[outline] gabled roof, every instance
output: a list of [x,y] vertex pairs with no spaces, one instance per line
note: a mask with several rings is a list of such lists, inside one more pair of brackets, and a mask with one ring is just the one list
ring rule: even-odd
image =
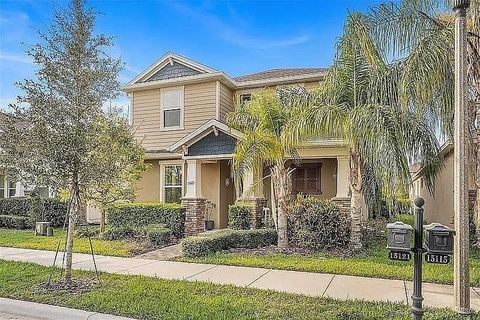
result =
[[215,119],[211,119],[201,126],[173,144],[169,147],[168,151],[173,152],[179,150],[184,146],[189,146],[201,139],[213,131],[218,130],[223,132],[233,137],[238,139],[242,136],[241,132],[235,129],[231,128],[225,124]]
[[126,84],[123,88],[126,93],[141,89],[150,89],[173,85],[181,85],[207,81],[219,81],[233,89],[237,89],[296,83],[301,82],[322,80],[326,73],[327,69],[323,68],[305,68],[273,69],[237,77],[233,79],[227,74],[177,54],[170,52],[162,57],[133,79]]
[[168,52],[136,77],[127,83],[126,86],[142,82],[148,81],[150,77],[151,77],[159,71],[166,67],[176,64],[186,67],[192,70],[197,72],[197,74],[215,73],[219,72],[207,66],[172,52]]

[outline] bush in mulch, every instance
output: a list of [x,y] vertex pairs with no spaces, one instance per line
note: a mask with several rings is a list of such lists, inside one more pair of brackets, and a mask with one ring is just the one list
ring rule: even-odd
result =
[[308,249],[314,251],[343,249],[348,246],[350,239],[350,217],[340,211],[338,206],[332,202],[310,197],[305,198],[299,197],[290,207],[288,218],[288,237],[291,245],[296,247]]

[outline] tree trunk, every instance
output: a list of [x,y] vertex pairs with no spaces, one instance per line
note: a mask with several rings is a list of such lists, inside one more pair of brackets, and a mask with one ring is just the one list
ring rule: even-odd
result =
[[102,208],[101,211],[100,228],[100,233],[104,233],[105,231],[106,220],[105,213],[105,209]]
[[350,155],[350,186],[352,195],[351,204],[351,243],[352,249],[356,250],[360,250],[362,247],[361,237],[362,229],[362,215],[363,203],[362,184],[362,180],[360,158],[357,153],[352,152]]
[[287,228],[288,220],[287,216],[288,212],[288,207],[291,196],[291,183],[290,174],[287,168],[286,169],[283,161],[278,161],[272,169],[272,178],[274,183],[275,189],[275,194],[277,198],[277,215],[278,221],[277,225],[278,241],[278,248],[287,248],[289,244],[288,245]]
[[71,281],[72,275],[72,262],[73,244],[73,240],[76,221],[78,217],[80,206],[79,190],[78,183],[74,182],[71,188],[70,202],[68,226],[67,237],[66,249],[65,272],[65,281],[67,282]]

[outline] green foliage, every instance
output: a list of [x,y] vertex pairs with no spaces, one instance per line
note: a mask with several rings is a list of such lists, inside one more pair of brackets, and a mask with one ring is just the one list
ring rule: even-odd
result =
[[414,215],[408,214],[397,214],[391,218],[391,221],[394,222],[399,221],[412,226],[413,228],[414,226],[414,219],[415,219]]
[[122,226],[118,227],[107,227],[103,233],[101,234],[101,238],[105,240],[125,240],[145,237],[146,233],[145,229],[140,227],[128,226]]
[[475,221],[475,215],[473,211],[469,213],[469,237],[470,247],[472,248],[476,248],[478,245],[478,230]]
[[75,236],[79,238],[86,238],[90,237],[91,238],[96,237],[99,235],[100,231],[98,226],[81,226],[75,230]]
[[[67,231],[60,228],[55,228],[53,237],[41,237],[35,236],[34,230],[0,229],[0,246],[5,247],[10,247],[43,250],[55,251],[59,241],[62,245],[65,241]],[[145,252],[147,249],[144,243],[135,241],[125,240],[105,240],[98,237],[91,238],[95,254],[111,256],[121,256],[125,257],[132,256]],[[73,252],[90,254],[90,249],[89,239],[85,238],[75,237]]]
[[176,238],[182,238],[184,233],[185,215],[184,209],[179,204],[153,203],[119,203],[109,206],[106,211],[107,222],[112,228],[131,227],[144,227],[151,224],[163,224],[172,231]]
[[67,205],[66,203],[54,198],[28,197],[30,198],[14,198],[0,199],[0,214],[3,215],[20,216],[28,218],[28,226],[33,226],[35,222],[43,220],[49,222],[52,227],[56,227],[63,226],[67,210]]
[[172,242],[172,238],[173,234],[171,230],[167,228],[162,224],[154,224],[156,225],[151,225],[147,226],[146,230],[147,236],[151,244],[155,245],[156,246],[164,246],[169,244]]
[[226,230],[203,236],[191,237],[185,238],[181,243],[183,255],[186,257],[198,257],[208,255],[218,251],[227,250],[233,248],[258,248],[276,244],[277,238],[277,232],[273,229],[255,229],[251,230]]
[[299,197],[292,205],[289,212],[288,221],[288,231],[290,243],[298,247],[313,250],[341,248],[348,245],[350,238],[350,217],[341,213],[337,205],[333,203],[312,197],[303,198]]
[[[195,319],[226,320],[224,319],[291,320],[319,319],[326,320],[351,320],[384,319],[407,320],[411,319],[411,310],[406,304],[352,300],[343,301],[322,297],[315,297],[226,285],[178,280],[169,280],[142,276],[120,275],[101,273],[101,285],[91,285],[88,291],[77,294],[60,291],[54,293],[38,289],[45,281],[45,275],[59,273],[55,269],[30,263],[6,261],[1,260],[0,265],[0,296],[85,310],[92,312],[112,314],[143,320],[174,319],[182,320]],[[427,309],[424,317],[429,320],[458,320],[466,318],[448,309]],[[76,271],[74,276],[88,281],[95,278],[94,272]],[[478,317],[475,313],[472,318]]]
[[30,227],[30,223],[29,218],[24,216],[4,215],[0,215],[0,228],[5,228],[24,229]]
[[228,222],[229,228],[234,229],[250,229],[251,225],[251,220],[252,214],[251,205],[240,203],[229,206],[228,217]]

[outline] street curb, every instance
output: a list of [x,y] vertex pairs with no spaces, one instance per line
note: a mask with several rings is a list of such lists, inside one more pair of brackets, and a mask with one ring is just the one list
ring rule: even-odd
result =
[[22,301],[4,298],[0,298],[0,315],[23,317],[27,317],[33,320],[50,320],[57,319],[80,320],[135,320],[135,319],[94,312],[90,312],[82,310],[74,309],[31,302]]

